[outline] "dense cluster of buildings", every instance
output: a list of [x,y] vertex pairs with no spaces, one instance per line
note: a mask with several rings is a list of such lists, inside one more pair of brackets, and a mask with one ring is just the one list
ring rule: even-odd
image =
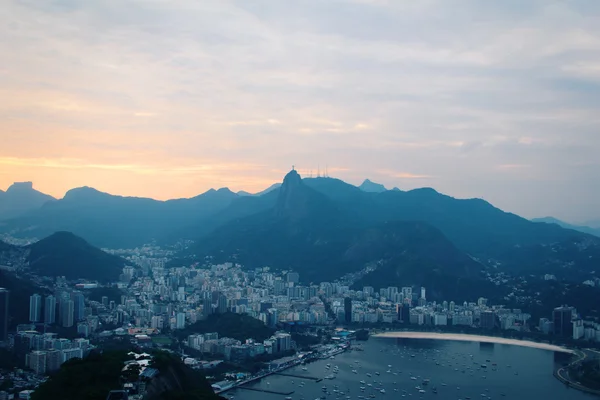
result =
[[551,334],[563,337],[568,337],[577,340],[584,340],[600,342],[600,323],[593,321],[588,321],[581,318],[574,307],[564,305],[554,309],[552,315],[552,319],[544,318],[540,318],[538,327],[540,331],[546,334]]
[[458,304],[453,301],[434,302],[428,302],[426,296],[426,288],[422,287],[417,291],[413,291],[413,287],[394,287],[382,288],[377,291],[372,287],[367,286],[361,291],[350,290],[346,287],[337,287],[331,298],[332,308],[338,320],[348,323],[398,323],[418,325],[446,327],[451,326],[460,326],[479,327],[485,329],[508,329],[521,331],[527,328],[530,315],[518,309],[508,309],[501,306],[488,306],[488,300],[482,297],[476,302]]
[[187,343],[189,347],[202,352],[214,355],[221,355],[227,360],[235,362],[241,362],[254,357],[264,354],[278,354],[286,352],[293,349],[293,344],[290,334],[283,332],[277,332],[276,334],[262,342],[257,342],[252,339],[248,339],[243,343],[237,340],[229,338],[219,338],[217,333],[195,334],[188,336]]
[[48,373],[59,369],[62,364],[67,361],[74,358],[82,358],[90,352],[93,348],[88,339],[80,338],[72,340],[64,338],[58,338],[56,334],[52,333],[47,333],[43,334],[24,326],[25,330],[21,330],[14,336],[13,348],[20,365],[28,368],[38,375],[44,375]]

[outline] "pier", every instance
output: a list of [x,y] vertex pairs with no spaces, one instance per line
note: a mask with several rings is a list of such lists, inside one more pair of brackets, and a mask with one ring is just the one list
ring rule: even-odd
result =
[[291,377],[302,379],[306,379],[311,380],[318,382],[322,381],[322,378],[314,377],[313,376],[301,375],[294,374],[290,373],[278,372],[273,375],[278,375],[282,376]]
[[288,396],[294,393],[294,391],[283,392],[281,391],[272,390],[256,388],[253,388],[241,386],[238,386],[235,388],[240,389],[261,392],[270,394],[274,394]]

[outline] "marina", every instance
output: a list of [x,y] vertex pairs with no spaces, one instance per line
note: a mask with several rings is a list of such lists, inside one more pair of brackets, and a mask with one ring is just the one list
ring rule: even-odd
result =
[[[487,400],[504,398],[509,399],[542,398],[549,400],[561,400],[567,398],[571,400],[589,399],[588,395],[571,390],[552,376],[554,367],[569,360],[570,354],[503,344],[492,345],[473,342],[457,342],[429,340],[374,338],[363,345],[364,349],[359,352],[350,351],[326,357],[320,357],[315,361],[293,367],[283,373],[272,374],[269,378],[256,381],[247,386],[261,390],[274,400],[284,400],[282,396],[297,400],[357,400],[413,398],[417,399],[460,400],[476,399]],[[232,389],[231,394],[238,400],[266,400],[249,392]],[[281,394],[293,389],[294,394]],[[280,393],[270,395],[274,390]]]

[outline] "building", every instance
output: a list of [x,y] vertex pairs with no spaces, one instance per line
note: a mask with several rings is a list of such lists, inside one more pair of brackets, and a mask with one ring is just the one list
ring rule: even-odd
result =
[[73,315],[74,321],[79,321],[83,320],[85,315],[84,311],[85,309],[85,305],[84,296],[82,292],[76,291],[71,294],[71,300],[73,301],[74,305],[74,317]]
[[426,289],[425,287],[421,287],[420,292],[421,292],[420,295],[420,299],[426,300]]
[[345,297],[344,300],[344,308],[345,322],[347,323],[351,323],[352,321],[352,299],[349,297]]
[[583,324],[583,320],[579,319],[577,319],[572,321],[572,323],[573,339],[577,340],[582,338],[585,334],[585,328]]
[[573,308],[566,306],[562,306],[554,309],[552,321],[553,319],[554,334],[557,335],[567,337],[572,337],[573,333],[573,326],[572,322],[573,316]]
[[85,322],[79,322],[77,325],[77,333],[85,337],[88,337],[90,333],[90,327],[88,323],[84,321]]
[[205,319],[209,317],[213,312],[212,301],[210,297],[205,297],[203,300],[203,316]]
[[40,322],[42,317],[42,297],[38,294],[34,294],[30,296],[29,321],[34,323],[36,322]]
[[222,294],[219,294],[218,299],[218,313],[223,314],[227,312],[228,306],[228,300],[226,296]]
[[59,350],[51,349],[46,352],[46,371],[49,372],[54,371],[60,369],[60,367],[62,363],[62,352]]
[[52,295],[48,295],[45,300],[44,311],[44,323],[50,325],[56,323],[56,298]]
[[186,318],[186,314],[182,312],[178,312],[176,316],[176,329],[184,329],[185,327]]
[[61,318],[63,327],[72,327],[74,324],[74,303],[72,300],[64,299],[61,302]]
[[492,311],[485,311],[481,313],[480,320],[480,325],[482,329],[493,330],[496,326],[496,316],[494,312]]
[[10,292],[6,289],[0,287],[0,342],[7,341],[8,339],[8,328],[9,306],[9,296]]
[[291,273],[287,273],[286,279],[287,277],[287,282],[290,283],[296,284],[299,283],[299,274],[295,272],[289,272]]
[[291,349],[291,335],[286,333],[277,333],[274,337],[274,352],[278,353],[287,351]]
[[47,355],[46,351],[34,351],[27,355],[27,366],[34,371],[37,375],[44,375],[46,372]]
[[68,348],[70,349],[66,349],[62,350],[62,361],[65,362],[71,359],[76,358],[83,358],[83,349],[79,348]]

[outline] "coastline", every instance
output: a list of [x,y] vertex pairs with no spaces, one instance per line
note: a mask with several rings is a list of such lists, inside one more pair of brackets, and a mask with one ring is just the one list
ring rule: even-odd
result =
[[373,335],[373,337],[390,338],[421,339],[458,341],[477,342],[503,344],[534,348],[551,351],[575,354],[574,350],[569,349],[560,346],[542,343],[524,340],[512,339],[488,336],[465,334],[422,332],[396,331],[394,332],[384,332]]

